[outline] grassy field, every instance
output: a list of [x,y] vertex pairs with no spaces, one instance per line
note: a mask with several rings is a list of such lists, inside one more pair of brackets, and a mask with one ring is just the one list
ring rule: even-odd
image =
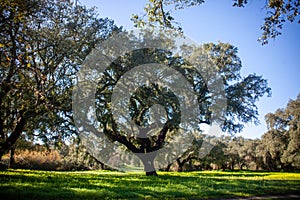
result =
[[0,171],[0,199],[41,199],[45,200],[50,199],[144,199],[183,199],[216,198],[245,197],[257,195],[282,194],[299,194],[300,190],[300,173],[276,173],[254,172],[221,172],[217,171],[185,172],[180,173],[170,172],[160,172],[158,177],[147,177],[142,173],[127,173],[103,171],[69,172],[53,172],[41,171],[19,170],[10,170],[6,171]]

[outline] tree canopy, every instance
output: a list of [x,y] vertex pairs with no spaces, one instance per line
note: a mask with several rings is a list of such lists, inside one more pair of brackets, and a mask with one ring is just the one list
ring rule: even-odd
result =
[[0,92],[0,157],[11,148],[23,132],[29,137],[36,136],[45,141],[52,140],[61,141],[65,136],[69,136],[76,133],[72,118],[71,96],[73,80],[82,62],[98,41],[106,38],[114,31],[118,30],[112,20],[99,18],[93,9],[88,9],[83,6],[75,5],[72,1],[62,0],[53,1],[43,0],[28,0],[24,1],[14,0],[3,0],[0,4]]
[[193,141],[193,145],[180,157],[175,161],[177,162],[169,165],[166,170],[172,168],[178,171],[196,169],[211,169],[213,164],[218,169],[241,169],[261,170],[274,171],[296,171],[300,169],[300,133],[299,129],[300,125],[299,111],[300,105],[300,94],[298,94],[297,98],[289,101],[285,108],[278,109],[273,113],[268,113],[265,117],[268,127],[268,131],[262,135],[261,139],[247,139],[243,137],[228,137],[228,136],[220,138],[217,144],[207,156],[203,157],[199,156],[199,151],[203,142],[203,137]]
[[266,115],[266,120],[269,131],[262,136],[262,140],[265,145],[265,152],[268,156],[269,161],[268,166],[269,170],[275,170],[280,169],[287,170],[291,170],[295,168],[299,168],[300,160],[300,93],[295,100],[290,100],[285,109],[279,109],[274,113],[270,113]]
[[[81,117],[76,119],[79,129],[92,152],[105,162],[124,162],[118,157],[113,161],[112,157],[106,149],[125,148],[133,153],[142,161],[145,171],[150,175],[155,175],[155,158],[165,160],[170,159],[174,155],[178,156],[176,150],[184,150],[183,145],[187,142],[192,143],[194,138],[189,139],[188,131],[191,126],[201,132],[201,124],[212,125],[215,115],[214,111],[221,113],[222,119],[220,125],[223,130],[232,134],[242,131],[245,123],[253,122],[258,124],[256,101],[266,94],[270,95],[270,89],[265,79],[255,74],[251,74],[245,77],[239,75],[242,65],[237,53],[237,48],[227,43],[207,44],[202,46],[182,45],[180,51],[185,57],[180,56],[175,52],[154,48],[139,48],[133,51],[128,51],[120,56],[113,55],[113,60],[105,70],[95,79],[97,72],[95,67],[100,60],[106,61],[110,53],[123,48],[126,44],[119,44],[118,48],[109,46],[105,43],[99,46],[87,61],[86,65],[94,68],[83,70],[79,77],[75,95],[76,103],[76,114]],[[180,81],[174,80],[168,75],[177,73],[164,72],[164,70],[173,70],[180,73],[189,83],[196,99],[196,107],[190,111],[191,115],[187,118],[188,126],[181,127],[183,116],[182,103],[194,97],[181,92],[185,90]],[[220,74],[221,86],[224,90],[227,105],[222,108],[213,109],[214,106],[222,106],[218,101],[222,92],[208,86],[218,81],[210,75],[215,73]],[[87,105],[81,98],[86,96],[85,100],[92,101],[93,93],[88,94],[92,89],[88,84],[97,82],[96,99],[96,106],[92,103]],[[130,37],[124,40],[138,48],[138,42],[150,44],[140,33],[140,38]],[[147,76],[151,79],[143,85],[137,85],[133,90],[128,90],[138,79]],[[143,68],[127,79],[121,78],[138,66]],[[171,147],[169,152],[158,153],[159,150],[167,148]],[[131,95],[129,101],[118,99]],[[171,82],[176,86],[169,88],[168,84],[161,83]],[[197,65],[203,66],[203,71],[197,71]],[[110,141],[105,143],[102,135],[106,136]],[[114,100],[121,103],[116,109]],[[154,76],[157,82],[150,83]],[[95,134],[91,141],[91,131]],[[96,116],[89,114],[96,111]],[[117,94],[115,94],[116,88],[119,88]],[[156,66],[152,63],[157,63],[160,67]],[[177,87],[179,93],[175,92]],[[157,116],[152,113],[159,113]],[[118,44],[114,40],[113,44]],[[210,77],[205,80],[205,76]],[[99,127],[95,121],[99,122]],[[177,144],[172,146],[172,142]]]
[[[280,35],[282,30],[285,23],[289,21],[290,22],[300,23],[299,14],[300,4],[299,0],[283,1],[285,0],[267,0],[265,3],[264,9],[266,13],[264,20],[264,22],[261,27],[262,33],[261,37],[258,40],[263,44],[267,44],[270,39],[275,38]],[[146,24],[151,25],[159,24],[158,25],[182,31],[182,29],[175,20],[172,15],[172,9],[178,10],[183,9],[194,6],[199,6],[206,2],[203,0],[148,0],[148,4],[144,7],[145,13],[144,15],[133,15],[132,19],[137,26],[142,26]],[[247,0],[233,0],[233,7],[242,7],[246,6],[250,2]]]

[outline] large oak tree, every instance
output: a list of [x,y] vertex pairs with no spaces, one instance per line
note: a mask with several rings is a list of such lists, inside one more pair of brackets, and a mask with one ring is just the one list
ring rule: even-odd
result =
[[[237,48],[229,44],[223,43],[215,44],[209,43],[199,47],[187,46],[183,46],[181,50],[190,56],[184,58],[166,50],[149,48],[139,49],[118,57],[103,71],[97,86],[96,97],[96,107],[97,119],[100,123],[100,127],[93,128],[95,124],[93,117],[88,112],[94,112],[92,108],[85,108],[85,105],[77,109],[77,113],[83,116],[84,121],[78,120],[79,128],[82,132],[86,132],[86,137],[91,137],[91,132],[95,133],[96,137],[88,142],[90,147],[97,157],[97,149],[102,150],[96,143],[98,137],[102,137],[103,134],[109,139],[111,143],[116,144],[134,153],[142,162],[147,175],[156,175],[154,159],[158,156],[157,151],[164,148],[168,145],[173,142],[174,135],[182,135],[178,144],[183,143],[186,138],[184,131],[180,133],[179,129],[182,112],[179,101],[180,97],[176,96],[173,91],[163,85],[153,83],[140,86],[135,90],[130,98],[129,104],[125,100],[122,105],[125,109],[113,111],[113,105],[112,100],[119,97],[113,97],[114,92],[116,85],[121,84],[120,94],[125,97],[128,90],[125,89],[131,84],[130,78],[123,82],[122,76],[137,66],[144,66],[144,64],[158,63],[181,73],[191,85],[193,90],[197,97],[197,108],[199,111],[194,119],[197,123],[193,124],[193,119],[190,119],[191,123],[189,126],[197,126],[201,124],[206,124],[211,125],[213,116],[211,109],[212,105],[216,103],[211,90],[207,87],[207,83],[193,64],[188,61],[197,60],[204,66],[207,66],[198,58],[205,57],[205,62],[213,63],[213,68],[208,67],[203,71],[207,74],[217,72],[221,77],[227,102],[227,106],[222,114],[223,120],[220,124],[223,131],[226,131],[232,134],[243,130],[244,124],[252,122],[258,123],[258,112],[256,104],[260,97],[266,94],[270,94],[270,89],[267,84],[267,81],[260,76],[253,74],[243,77],[239,74],[242,66],[240,59],[237,54]],[[82,79],[82,82],[78,87],[76,96],[80,98],[84,97],[89,88]],[[160,105],[159,115],[152,115],[154,105]],[[138,72],[140,77],[148,73],[146,66],[145,69]],[[86,80],[93,77],[93,73],[84,75]],[[158,70],[155,71],[162,76],[158,79],[168,79]],[[157,125],[156,120],[162,125],[160,129],[154,129]],[[171,153],[175,151],[182,147],[174,146]],[[137,134],[131,134],[132,130],[136,130]],[[92,64],[94,60],[88,65],[96,66],[96,63]],[[216,80],[208,79],[211,84]],[[119,118],[114,116],[117,111]],[[164,159],[169,156],[164,154]],[[176,83],[180,88],[180,82]],[[106,142],[103,146],[109,146]],[[134,76],[131,81],[135,81]],[[192,98],[187,96],[183,98]]]
[[104,39],[117,29],[111,20],[98,18],[93,9],[87,9],[86,7],[74,4],[74,2],[67,0],[5,0],[0,2],[0,107],[0,159],[15,143],[21,134],[34,135],[43,140],[53,139],[58,140],[76,133],[72,119],[71,94],[73,82],[72,81],[82,62],[97,42]]

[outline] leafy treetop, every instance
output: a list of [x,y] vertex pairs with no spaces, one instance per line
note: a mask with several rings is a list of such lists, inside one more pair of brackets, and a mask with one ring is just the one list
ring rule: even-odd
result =
[[[291,0],[287,1],[281,0],[267,0],[264,7],[266,14],[263,25],[261,26],[262,34],[258,41],[263,44],[267,44],[269,40],[275,38],[280,35],[283,28],[284,23],[289,22],[296,22],[300,23],[299,15],[300,1],[298,0]],[[172,11],[169,6],[173,6],[175,10],[183,9],[194,6],[198,6],[206,2],[203,0],[148,0],[148,2],[144,8],[145,12],[143,16],[134,14],[132,18],[136,26],[143,26],[147,24],[152,26],[156,24],[169,28],[175,29],[181,32],[182,28],[175,20],[172,15]],[[233,7],[243,7],[248,4],[248,0],[233,0]]]

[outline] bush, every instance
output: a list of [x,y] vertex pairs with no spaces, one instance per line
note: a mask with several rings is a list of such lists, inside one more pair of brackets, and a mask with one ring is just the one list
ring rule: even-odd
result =
[[[26,169],[39,170],[61,170],[65,171],[76,170],[87,170],[102,169],[106,168],[102,163],[96,160],[91,156],[87,152],[85,148],[81,145],[75,144],[68,145],[64,145],[59,149],[50,149],[45,147],[41,145],[36,144],[30,147],[22,148],[16,148],[14,155],[14,164],[12,168]],[[2,157],[0,164],[0,169],[7,169],[9,165],[10,152]]]
[[33,150],[22,150],[15,153],[15,163],[13,167],[16,168],[28,169],[43,170],[57,170],[63,164],[62,159],[58,151],[56,150],[46,150],[44,149],[43,151]]

